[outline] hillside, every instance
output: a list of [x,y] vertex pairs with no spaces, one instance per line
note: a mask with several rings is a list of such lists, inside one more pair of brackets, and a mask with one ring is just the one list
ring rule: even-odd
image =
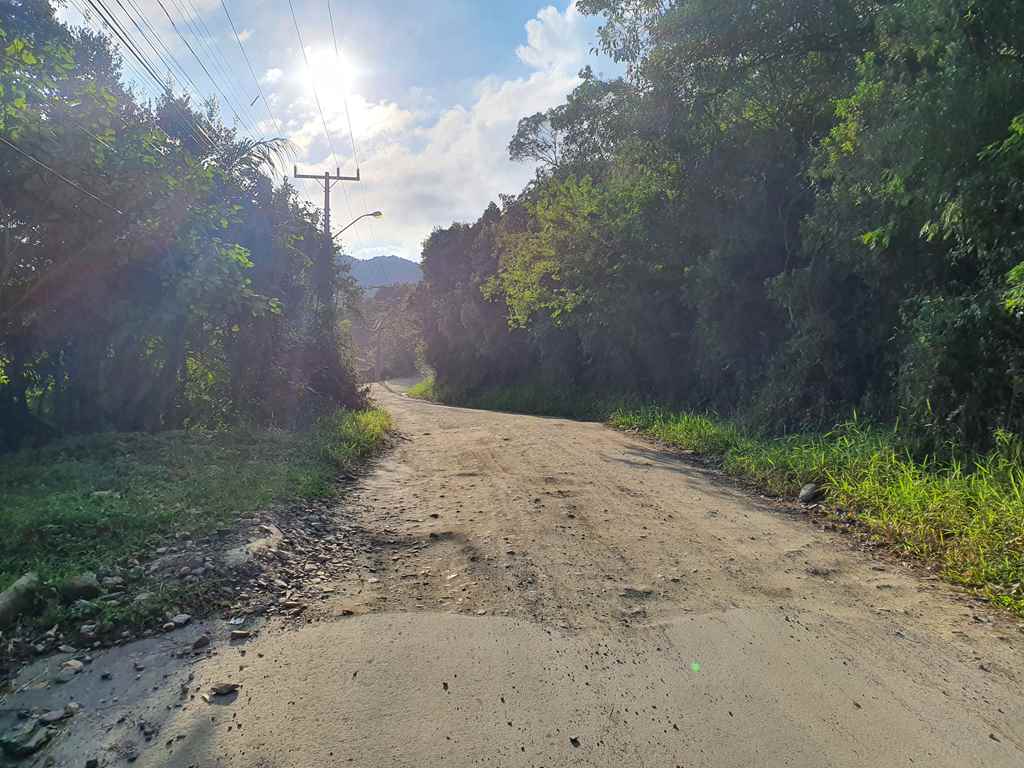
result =
[[376,257],[369,259],[359,259],[349,256],[343,256],[343,262],[349,265],[352,275],[363,288],[368,288],[399,284],[418,283],[422,278],[422,272],[419,264],[397,256],[389,255]]

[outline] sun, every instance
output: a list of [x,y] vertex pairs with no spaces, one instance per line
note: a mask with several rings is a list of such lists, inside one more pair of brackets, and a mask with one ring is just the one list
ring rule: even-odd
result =
[[340,104],[351,94],[357,85],[360,72],[357,63],[341,48],[336,54],[333,48],[311,48],[307,50],[312,82],[321,101],[330,105]]

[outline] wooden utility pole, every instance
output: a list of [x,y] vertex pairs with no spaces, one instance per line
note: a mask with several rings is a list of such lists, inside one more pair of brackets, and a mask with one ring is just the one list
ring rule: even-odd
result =
[[340,169],[336,169],[335,174],[332,176],[329,171],[325,171],[322,175],[314,174],[299,174],[296,166],[294,166],[294,177],[298,179],[310,179],[319,181],[323,184],[325,193],[324,214],[324,231],[329,249],[332,236],[330,230],[330,194],[331,188],[335,182],[352,181],[357,182],[361,181],[360,172],[358,168],[355,176],[340,176]]
[[323,306],[328,306],[333,303],[334,287],[331,277],[333,273],[332,265],[333,259],[333,237],[331,231],[331,188],[335,183],[349,181],[357,182],[361,181],[359,168],[354,176],[341,176],[338,167],[333,175],[327,170],[322,175],[312,174],[299,174],[296,164],[293,169],[295,178],[316,180],[322,183],[324,188],[324,215],[323,219],[324,235],[324,241],[322,261],[318,273],[318,301]]

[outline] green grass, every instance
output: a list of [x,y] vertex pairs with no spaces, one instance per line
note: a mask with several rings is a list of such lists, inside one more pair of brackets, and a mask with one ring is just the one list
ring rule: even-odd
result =
[[982,592],[995,601],[1024,615],[1024,441],[1003,432],[997,435],[998,447],[988,455],[966,459],[959,457],[914,459],[896,430],[873,429],[852,421],[826,434],[806,434],[766,440],[746,433],[734,424],[712,416],[650,408],[616,410],[608,421],[617,428],[637,430],[672,446],[719,458],[725,471],[777,494],[795,495],[804,483],[815,482],[822,486],[829,502],[856,516],[876,537],[926,563],[937,564],[947,580]]
[[43,579],[53,581],[84,570],[93,570],[144,551],[161,539],[179,533],[199,536],[231,525],[239,515],[280,501],[332,496],[339,470],[347,471],[381,448],[392,423],[386,411],[371,410],[359,412],[342,412],[323,420],[310,432],[297,433],[274,430],[238,429],[215,433],[185,432],[106,434],[67,439],[38,450],[0,456],[0,590],[28,570],[35,570]]
[[342,411],[320,421],[315,430],[315,443],[319,446],[321,458],[338,468],[344,470],[351,470],[379,451],[392,427],[391,417],[385,410],[373,409],[358,412]]
[[422,380],[410,388],[407,393],[409,396],[414,398],[433,401],[438,399],[435,393],[435,389],[436,385],[434,375],[426,377]]

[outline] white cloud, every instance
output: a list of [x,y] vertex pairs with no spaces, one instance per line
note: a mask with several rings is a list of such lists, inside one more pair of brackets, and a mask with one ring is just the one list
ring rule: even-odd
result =
[[284,75],[284,71],[279,68],[271,68],[266,71],[259,81],[264,84],[268,84],[272,85],[278,83]]
[[[383,221],[360,223],[349,232],[345,245],[358,257],[388,252],[419,260],[421,243],[434,227],[475,220],[500,193],[517,193],[532,177],[534,168],[508,160],[507,146],[521,117],[559,104],[578,83],[578,71],[589,61],[595,24],[580,14],[572,0],[563,11],[549,5],[526,24],[526,43],[515,50],[519,59],[535,71],[526,76],[504,80],[490,75],[475,82],[469,102],[425,113],[390,102],[373,103],[354,95],[350,100],[354,131],[359,141],[363,182],[347,186],[347,204],[340,193],[333,205],[336,222],[377,207],[386,212]],[[310,165],[330,163],[320,118],[310,93],[302,95],[289,107],[304,117],[291,135]],[[320,93],[325,116],[336,143],[348,134],[343,119],[343,105],[332,104],[330,94]],[[307,190],[311,200],[319,200],[313,188]],[[409,97],[423,103],[422,92]]]
[[[536,70],[577,72],[586,61],[589,45],[589,30],[583,17],[576,7],[576,0],[571,0],[564,13],[560,13],[555,6],[549,6],[539,11],[536,17],[526,23],[527,44],[517,47],[516,52],[519,59]],[[588,35],[580,35],[585,31]]]
[[[299,96],[288,108],[290,113],[299,116],[295,123],[296,127],[289,133],[289,138],[302,150],[308,150],[323,142],[325,122],[335,144],[343,138],[345,143],[334,148],[343,154],[349,154],[351,145],[348,127],[348,120],[343,102],[335,104],[321,96],[320,103],[323,113],[322,119],[313,96]],[[353,131],[359,143],[375,143],[389,136],[403,136],[416,125],[416,114],[400,107],[395,103],[386,101],[375,103],[367,101],[357,94],[349,100],[349,111],[352,121]]]
[[[391,252],[418,260],[422,241],[434,227],[475,220],[499,193],[517,193],[533,176],[533,167],[508,160],[507,147],[520,117],[560,104],[578,82],[578,71],[590,61],[597,21],[581,15],[574,0],[553,0],[561,5],[545,7],[524,25],[522,42],[513,52],[528,71],[520,77],[480,76],[466,91],[465,101],[455,104],[441,102],[440,94],[450,92],[451,84],[420,83],[389,99],[372,99],[359,88],[372,80],[372,71],[360,72],[359,63],[387,67],[387,61],[361,62],[347,59],[345,49],[338,58],[327,37],[309,33],[307,50],[320,103],[343,172],[354,170],[345,93],[359,152],[363,182],[338,188],[333,214],[339,229],[350,215],[379,208],[386,213],[382,221],[364,221],[346,233],[346,241],[357,256]],[[236,24],[245,22],[239,37],[250,41],[254,27],[276,66],[265,68],[259,80],[272,110],[284,123],[282,132],[295,143],[300,167],[321,169],[334,166],[302,52],[291,41],[290,30],[281,37],[254,16],[245,16],[248,5],[240,0],[227,0]],[[147,16],[183,62],[193,69],[189,54],[184,51],[155,0],[138,0]],[[258,104],[252,111],[261,133],[278,136],[277,125]],[[220,14],[220,0],[190,0],[202,14]],[[241,90],[246,101],[254,95],[239,61]],[[300,190],[319,206],[323,198],[311,183]],[[198,73],[194,75],[205,90],[207,83]],[[183,16],[172,10],[180,29]]]

